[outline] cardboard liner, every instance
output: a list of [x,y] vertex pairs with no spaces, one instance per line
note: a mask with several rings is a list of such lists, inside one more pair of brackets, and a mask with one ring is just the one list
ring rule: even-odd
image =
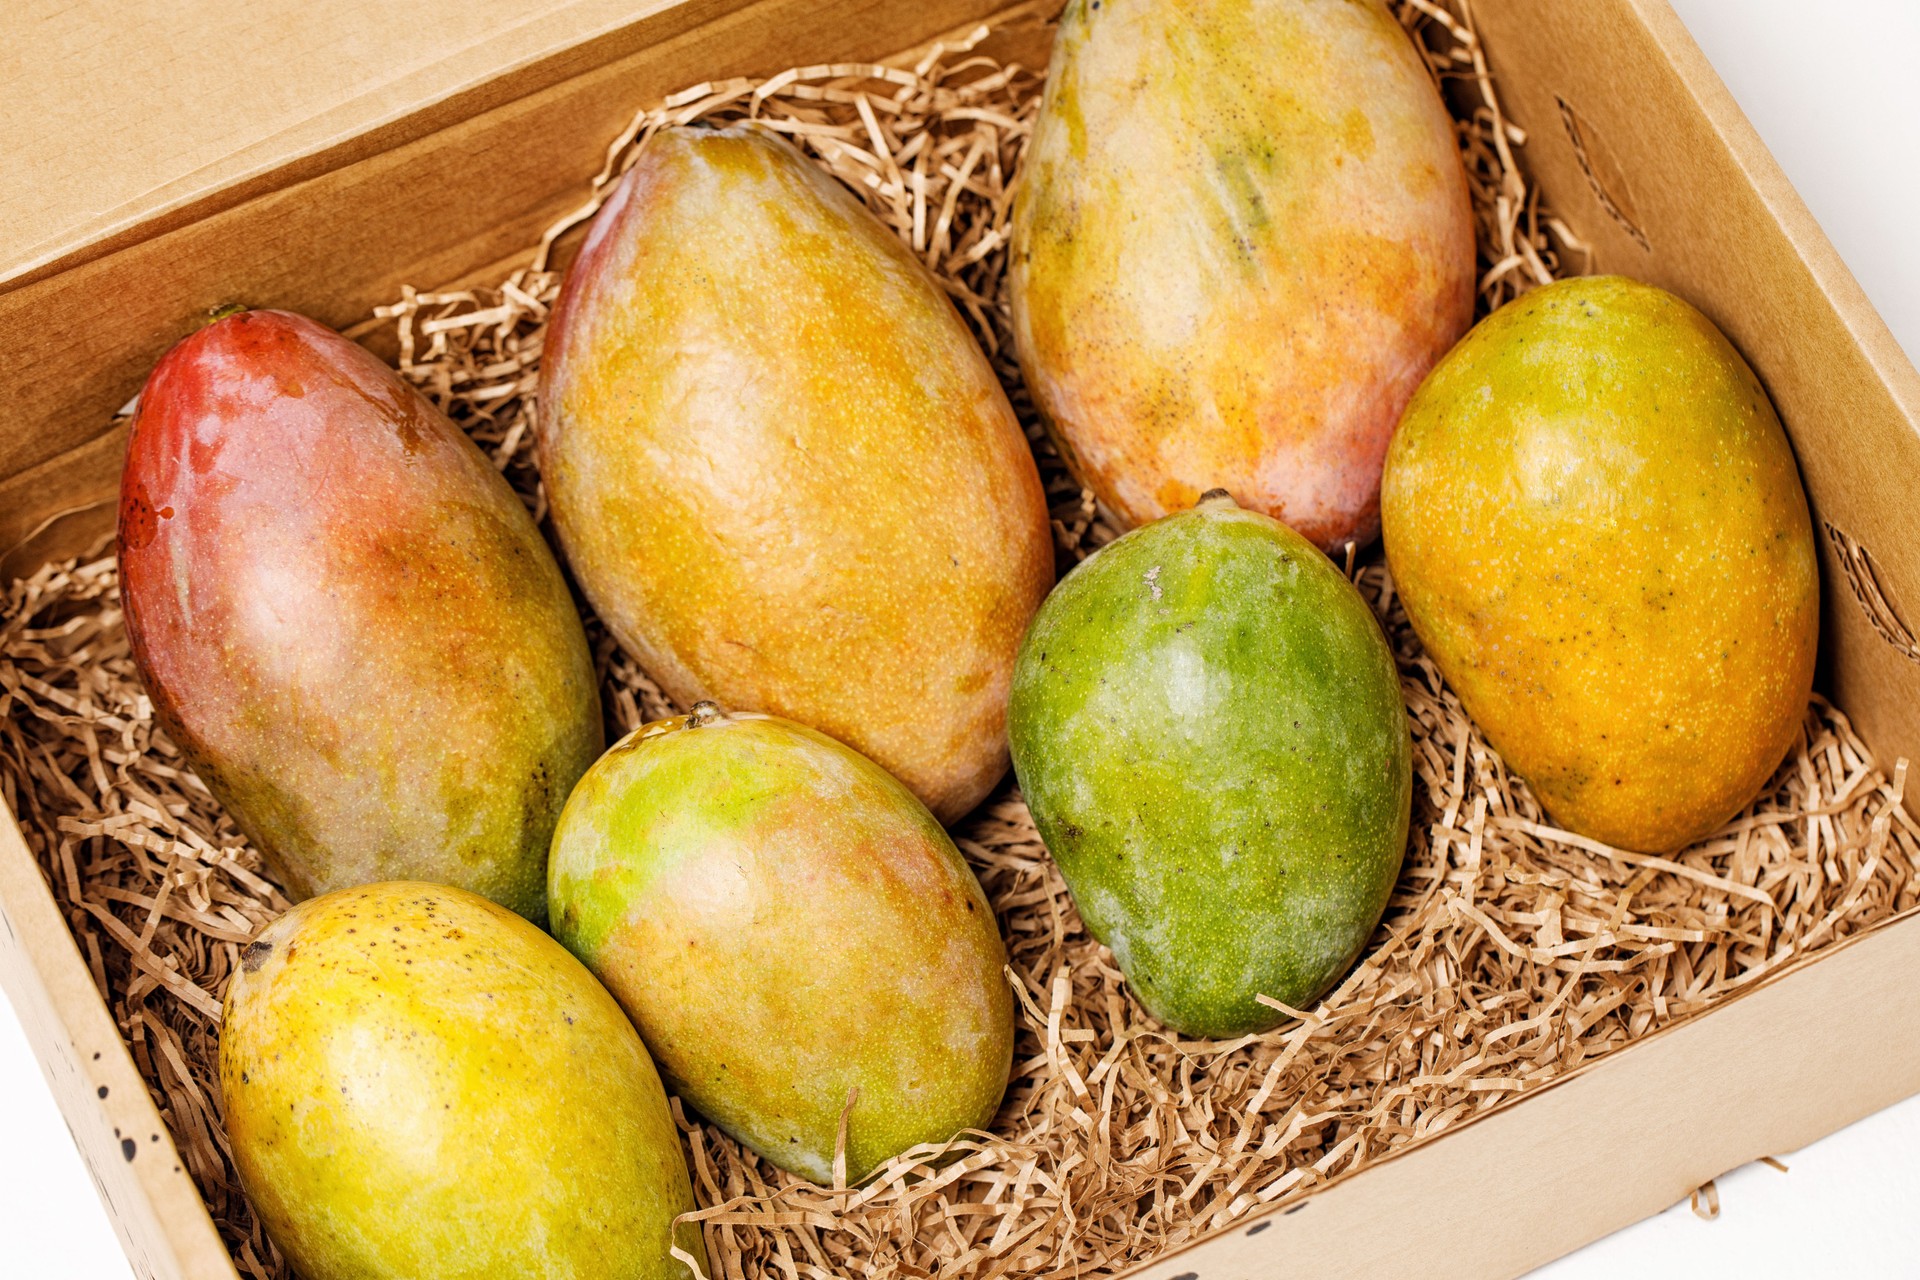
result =
[[[1839,712],[1816,697],[1795,747],[1755,803],[1718,833],[1670,859],[1627,853],[1558,830],[1483,740],[1411,632],[1383,563],[1348,549],[1345,565],[1381,618],[1398,659],[1416,752],[1415,812],[1405,871],[1378,934],[1357,968],[1325,999],[1271,1032],[1230,1042],[1183,1041],[1140,1013],[1106,951],[1090,939],[1010,782],[955,832],[998,912],[1021,1013],[1013,1079],[993,1129],[895,1159],[860,1188],[818,1188],[772,1169],[675,1103],[715,1272],[732,1277],[1104,1274],[1124,1269],[1265,1207],[1282,1206],[1552,1081],[1919,903],[1920,830],[1902,806],[1906,763],[1885,776]],[[157,727],[128,655],[111,558],[50,566],[9,586],[0,623],[0,785],[243,1275],[288,1275],[237,1188],[222,1125],[216,1071],[219,1003],[242,944],[287,905],[244,840]],[[1010,191],[1038,99],[1039,72],[996,62],[985,31],[906,67],[832,66],[694,87],[641,114],[611,149],[593,199],[546,237],[532,265],[493,287],[405,296],[362,329],[397,346],[401,368],[480,441],[537,514],[545,512],[529,449],[543,323],[559,282],[551,266],[648,134],[670,123],[751,116],[786,133],[851,186],[925,261],[979,334],[1029,428],[1066,566],[1116,533],[1040,435],[1009,353],[1003,275]],[[1578,239],[1542,207],[1515,159],[1524,137],[1503,119],[1471,30],[1431,0],[1403,0],[1395,9],[1423,45],[1455,108],[1479,221],[1482,310],[1588,262]],[[622,733],[674,708],[589,616],[612,732]]]

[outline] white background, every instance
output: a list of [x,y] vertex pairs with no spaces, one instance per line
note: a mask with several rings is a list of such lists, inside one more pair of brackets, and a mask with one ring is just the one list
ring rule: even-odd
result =
[[[1672,0],[1907,351],[1920,358],[1920,87],[1920,0]],[[1598,1280],[1623,1275],[1665,1278],[1920,1274],[1920,1103],[1901,1104],[1787,1158],[1789,1174],[1754,1165],[1719,1180],[1722,1217],[1711,1223],[1694,1218],[1685,1202],[1537,1272],[1537,1280]],[[10,1007],[0,998],[0,1277],[130,1280],[130,1272]]]

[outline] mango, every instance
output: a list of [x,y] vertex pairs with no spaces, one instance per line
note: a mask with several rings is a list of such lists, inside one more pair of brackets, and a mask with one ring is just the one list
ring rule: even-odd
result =
[[596,680],[581,623],[559,568],[524,506],[477,446],[373,354],[313,321],[284,312],[252,311],[225,317],[174,346],[155,367],[141,395],[123,471],[118,529],[122,592],[132,653],[161,724],[295,898],[382,879],[414,878],[460,885],[542,922],[546,849],[568,790],[604,746]]
[[1493,745],[1561,826],[1618,848],[1659,854],[1679,849],[1714,831],[1750,802],[1794,741],[1809,702],[1818,638],[1819,575],[1808,507],[1784,429],[1755,375],[1712,321],[1665,290],[1616,276],[1567,280],[1526,294],[1486,319],[1435,369],[1409,406],[1388,456],[1383,494],[1387,559],[1410,621],[1447,680]]
[[1074,473],[1127,525],[1187,509],[1204,490],[1226,487],[1241,505],[1279,518],[1325,549],[1376,535],[1379,477],[1388,439],[1417,382],[1470,324],[1476,263],[1469,195],[1450,119],[1409,39],[1379,0],[1071,0],[1062,14],[1041,109],[1016,198],[1009,273],[1016,351],[1042,419]]
[[1018,657],[1010,713],[1013,764],[1028,806],[1090,933],[1110,949],[1140,1005],[1164,1024],[1187,1035],[1227,1037],[1268,1029],[1286,1018],[1258,996],[1304,1009],[1352,965],[1384,911],[1403,859],[1411,806],[1411,745],[1395,663],[1371,609],[1350,582],[1305,537],[1216,490],[1194,508],[1130,532],[1087,559],[1061,582],[1040,611]]
[[339,891],[299,904],[246,946],[225,998],[219,1071],[228,1137],[243,1187],[272,1239],[304,1280],[493,1280],[510,1275],[562,1280],[664,1280],[692,1274],[669,1250],[705,1261],[697,1227],[671,1224],[695,1206],[679,1139],[657,1072],[619,1006],[562,947],[513,913],[460,889],[401,881]]
[[653,137],[597,217],[556,305],[545,347],[539,456],[560,541],[579,583],[619,640],[680,704],[709,698],[798,720],[851,745],[893,772],[946,822],[973,808],[1006,771],[1004,716],[1012,659],[1029,618],[1053,580],[1048,516],[1034,461],[1004,393],[966,326],[915,257],[841,186],[775,135],[741,124],[721,129],[669,129]]
[[675,1093],[775,1165],[824,1184],[834,1177],[837,1151],[851,1184],[897,1153],[990,1123],[1009,1079],[1014,1028],[1005,950],[983,891],[941,825],[900,782],[857,752],[796,722],[700,704],[687,716],[653,722],[626,737],[586,774],[562,816],[549,867],[556,935],[612,991],[633,1019]]

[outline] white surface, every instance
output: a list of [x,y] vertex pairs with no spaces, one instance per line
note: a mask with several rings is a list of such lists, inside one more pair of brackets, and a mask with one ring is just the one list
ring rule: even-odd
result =
[[90,1178],[51,1095],[10,1002],[0,994],[0,1275],[9,1279],[69,1277],[73,1280],[131,1280],[132,1274]]
[[[1673,0],[1682,16],[1910,355],[1920,356],[1920,235],[1913,230],[1912,210],[1920,204],[1920,79],[1911,68],[1920,44],[1920,0]],[[1699,1221],[1683,1203],[1537,1272],[1536,1280],[1736,1276],[1920,1275],[1920,1099],[1901,1104],[1787,1158],[1790,1174],[1754,1165],[1719,1180],[1722,1215],[1714,1222]],[[10,1008],[0,999],[0,1275],[78,1280],[128,1280],[131,1274]]]

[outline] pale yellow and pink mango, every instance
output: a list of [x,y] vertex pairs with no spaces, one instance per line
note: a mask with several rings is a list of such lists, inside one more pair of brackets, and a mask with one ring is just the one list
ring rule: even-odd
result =
[[1128,525],[1187,509],[1205,490],[1225,488],[1241,506],[1279,518],[1326,550],[1376,536],[1381,465],[1398,417],[1425,373],[1470,324],[1476,267],[1472,214],[1452,122],[1411,40],[1378,0],[1073,0],[1064,13],[1015,211],[1010,278],[1017,350],[1037,407],[1076,476]]

